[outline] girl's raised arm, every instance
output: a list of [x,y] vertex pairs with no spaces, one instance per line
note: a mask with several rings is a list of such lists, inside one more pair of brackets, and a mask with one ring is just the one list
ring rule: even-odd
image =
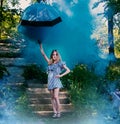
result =
[[49,59],[45,53],[42,46],[42,44],[38,39],[38,42],[40,46],[40,50],[44,58],[47,62],[48,63],[49,63]]

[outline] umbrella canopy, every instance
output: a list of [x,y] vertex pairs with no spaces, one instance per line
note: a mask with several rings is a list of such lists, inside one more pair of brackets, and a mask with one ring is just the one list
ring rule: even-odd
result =
[[40,1],[42,2],[37,2],[31,5],[24,10],[21,20],[21,24],[20,22],[21,25],[30,26],[53,26],[58,23],[62,21],[61,17],[59,16],[57,12],[52,6],[45,3],[46,2]]

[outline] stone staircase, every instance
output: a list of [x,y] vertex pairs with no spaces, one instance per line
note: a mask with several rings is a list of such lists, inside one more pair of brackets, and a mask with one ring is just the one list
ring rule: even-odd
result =
[[[29,101],[29,107],[33,109],[33,113],[37,114],[41,116],[45,116],[43,117],[47,116],[47,117],[52,115],[53,113],[52,109],[51,98],[46,84],[32,83],[30,83],[28,84],[27,93]],[[63,90],[61,92],[60,90],[59,99],[60,97],[61,110],[62,114],[70,112],[73,112],[73,106],[70,101],[68,92]]]
[[[21,49],[23,48],[20,48],[25,46],[23,45],[22,47],[20,43],[15,43],[17,44],[10,42],[0,41],[0,62],[6,66],[8,71],[9,71],[10,75],[8,77],[7,74],[4,78],[4,80],[0,80],[0,84],[1,82],[4,83],[6,85],[11,85],[11,87],[16,86],[14,87],[21,85],[25,82],[24,78],[22,76],[23,71],[23,67],[27,64],[24,58],[22,58],[21,53],[22,52]],[[28,97],[29,103],[28,105],[34,114],[36,114],[40,116],[48,116],[52,114],[53,113],[52,109],[51,100],[49,92],[47,88],[47,84],[41,84],[37,81],[36,80],[32,80],[28,82],[27,81],[28,87],[26,91]],[[59,93],[60,97],[61,109],[62,113],[66,113],[71,112],[73,111],[73,107],[70,101],[68,92],[63,90]],[[12,53],[12,54],[9,53],[13,52]]]
[[[23,66],[25,65],[25,61],[23,57],[22,59],[21,53],[22,55],[22,48],[23,46],[21,42],[19,42],[8,39],[9,40],[0,40],[0,62],[4,65],[6,66],[7,70],[8,71],[10,75],[9,75],[6,73],[3,78],[4,79],[0,79],[0,92],[4,94],[4,97],[1,98],[3,102],[1,103],[0,104],[0,111],[2,111],[2,114],[0,116],[2,116],[3,117],[3,120],[1,120],[0,119],[0,124],[2,124],[2,122],[1,121],[7,121],[5,120],[4,120],[4,117],[6,117],[5,119],[6,119],[14,117],[14,111],[12,106],[13,106],[16,100],[19,96],[21,91],[21,86],[22,86],[24,81],[25,81],[22,75],[23,71]],[[2,99],[6,98],[5,99],[7,98],[7,101]],[[12,103],[11,101],[12,99]]]
[[8,40],[4,40],[6,41],[2,40],[0,42],[0,62],[5,65],[7,69],[10,74],[11,75],[5,75],[4,80],[1,80],[2,83],[9,85],[18,85],[23,83],[24,82],[24,78],[22,76],[23,71],[23,67],[25,64],[25,59],[22,57],[21,56],[24,46],[25,47],[21,42],[13,41],[9,39]]

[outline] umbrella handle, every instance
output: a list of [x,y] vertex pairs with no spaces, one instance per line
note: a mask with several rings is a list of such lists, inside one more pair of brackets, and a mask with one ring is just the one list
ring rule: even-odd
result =
[[42,41],[38,40],[38,44],[41,44],[41,42]]
[[37,0],[38,3],[42,2],[40,1],[46,2],[46,0]]

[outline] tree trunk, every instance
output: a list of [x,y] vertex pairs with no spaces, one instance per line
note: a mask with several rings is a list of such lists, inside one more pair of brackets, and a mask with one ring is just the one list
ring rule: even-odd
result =
[[109,50],[109,54],[112,54],[110,53],[114,54],[114,43],[112,42],[114,42],[113,29],[113,18],[112,18],[108,20],[108,40]]
[[115,55],[114,46],[114,41],[113,28],[113,24],[114,26],[113,21],[113,14],[114,16],[113,11],[114,10],[110,9],[108,11],[108,39],[109,53],[110,59],[113,60],[115,59]]
[[0,3],[0,39],[2,38],[1,34],[2,36],[2,10],[3,4],[3,0],[1,0]]

